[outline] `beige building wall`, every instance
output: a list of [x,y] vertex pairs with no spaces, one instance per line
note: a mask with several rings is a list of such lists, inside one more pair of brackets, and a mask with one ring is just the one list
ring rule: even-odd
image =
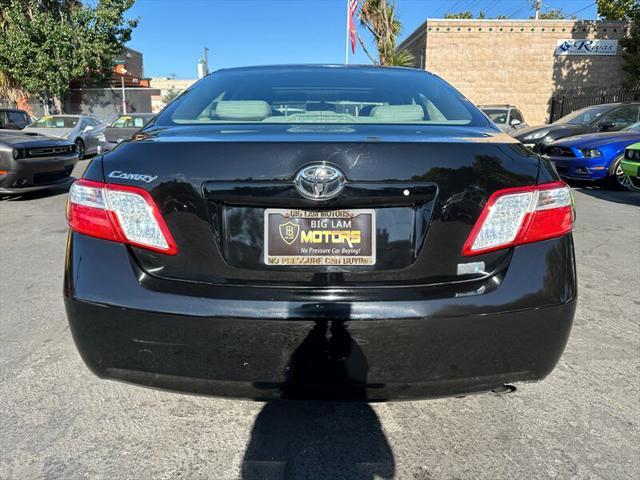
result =
[[621,39],[628,33],[628,26],[625,22],[558,20],[457,20],[429,19],[398,47],[408,49],[425,69],[442,77],[458,89],[475,104],[513,104],[521,109],[527,122],[531,125],[548,122],[551,97],[555,91],[582,86],[616,84],[622,81],[622,58],[620,44],[616,56],[558,56],[554,54],[558,39]]
[[156,95],[151,98],[152,107],[152,112],[157,113],[166,105],[163,99],[168,93],[172,89],[176,90],[181,92],[185,90],[198,80],[196,79],[182,79],[160,78],[152,78],[150,81],[150,88],[160,89],[160,95]]

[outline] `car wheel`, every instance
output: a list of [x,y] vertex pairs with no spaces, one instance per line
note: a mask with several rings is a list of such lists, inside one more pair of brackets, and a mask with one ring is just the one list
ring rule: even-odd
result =
[[608,176],[605,181],[605,184],[608,188],[620,190],[626,190],[631,188],[631,183],[628,177],[624,173],[621,166],[621,162],[623,158],[623,155],[620,155],[614,159],[610,167],[608,172]]
[[640,192],[640,181],[632,179],[628,177],[626,177],[629,183],[628,188],[632,191],[636,192]]
[[76,151],[78,154],[78,159],[81,160],[84,158],[85,153],[85,149],[84,142],[80,139],[76,139],[75,143]]

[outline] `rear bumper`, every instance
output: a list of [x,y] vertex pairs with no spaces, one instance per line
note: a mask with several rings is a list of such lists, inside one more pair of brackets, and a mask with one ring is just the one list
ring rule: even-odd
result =
[[432,296],[417,289],[412,299],[402,299],[396,291],[358,292],[358,298],[340,302],[335,291],[324,301],[309,300],[292,293],[289,301],[261,298],[249,288],[214,287],[209,295],[199,291],[190,296],[163,292],[131,263],[126,247],[72,233],[70,239],[65,278],[65,303],[73,337],[85,363],[97,375],[148,386],[193,393],[261,399],[288,398],[333,398],[371,400],[436,397],[487,391],[510,382],[540,380],[551,372],[563,352],[570,331],[576,304],[576,283],[571,236],[516,248],[508,271],[503,278],[491,278],[486,281],[500,284],[497,288],[476,290],[475,294]]

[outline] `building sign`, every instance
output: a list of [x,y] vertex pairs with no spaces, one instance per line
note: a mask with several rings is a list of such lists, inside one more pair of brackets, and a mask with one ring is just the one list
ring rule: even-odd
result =
[[617,55],[618,40],[583,39],[562,39],[557,41],[555,55]]

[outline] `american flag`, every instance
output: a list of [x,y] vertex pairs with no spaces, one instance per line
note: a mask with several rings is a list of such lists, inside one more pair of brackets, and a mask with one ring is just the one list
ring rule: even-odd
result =
[[348,7],[348,28],[350,39],[352,53],[355,53],[356,43],[356,37],[355,26],[353,18],[358,6],[358,0],[349,0]]

